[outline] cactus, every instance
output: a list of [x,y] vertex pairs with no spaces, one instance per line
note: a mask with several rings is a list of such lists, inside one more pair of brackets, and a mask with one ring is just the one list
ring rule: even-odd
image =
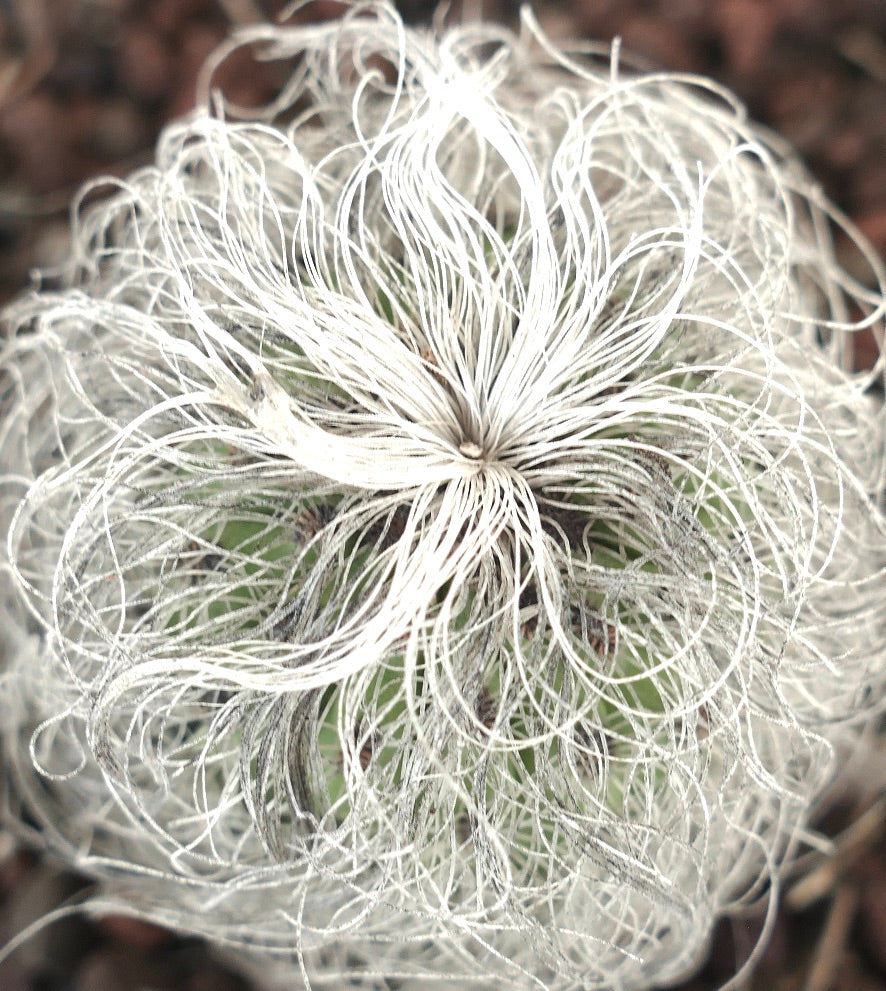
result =
[[16,796],[6,819],[101,882],[92,910],[123,909],[290,966],[316,986],[382,986],[638,990],[676,978],[698,961],[717,917],[774,896],[840,751],[883,709],[884,414],[870,394],[884,370],[852,371],[854,335],[883,329],[883,267],[859,239],[877,288],[861,286],[836,265],[829,225],[852,229],[818,194],[786,150],[751,126],[731,96],[704,80],[622,71],[617,54],[559,52],[526,14],[522,38],[494,25],[466,25],[438,35],[405,29],[389,5],[361,4],[330,26],[250,28],[233,41],[294,64],[278,99],[248,118],[215,94],[162,135],[155,162],[77,212],[69,266],[6,310],[0,510],[9,530],[4,586],[3,744]]

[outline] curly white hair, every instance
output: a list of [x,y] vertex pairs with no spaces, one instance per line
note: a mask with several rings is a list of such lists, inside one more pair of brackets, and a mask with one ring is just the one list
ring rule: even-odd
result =
[[6,311],[0,508],[10,531],[3,585],[2,737],[15,795],[6,815],[102,883],[93,909],[117,908],[292,962],[311,986],[391,987],[634,991],[677,978],[698,960],[718,916],[771,894],[833,769],[835,748],[883,709],[886,531],[883,509],[886,419],[869,392],[884,370],[853,371],[854,335],[883,332],[883,267],[860,240],[876,288],[860,286],[834,260],[833,226],[852,231],[775,139],[761,135],[728,93],[699,78],[623,71],[617,51],[555,49],[527,16],[520,38],[495,25],[464,25],[436,35],[405,28],[389,5],[364,3],[331,25],[250,28],[232,42],[291,63],[289,80],[270,104],[251,113],[208,91],[196,113],[163,133],[154,163],[77,210],[70,263]]

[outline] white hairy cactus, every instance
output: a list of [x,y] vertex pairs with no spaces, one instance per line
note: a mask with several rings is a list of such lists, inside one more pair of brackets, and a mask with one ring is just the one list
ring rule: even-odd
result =
[[419,987],[632,990],[675,979],[696,962],[719,915],[772,895],[843,744],[882,709],[885,629],[884,414],[867,392],[883,372],[853,373],[854,334],[883,328],[883,269],[862,243],[877,289],[857,285],[836,263],[829,235],[840,219],[780,147],[754,130],[729,94],[699,79],[622,71],[616,53],[556,51],[526,16],[521,39],[494,25],[465,25],[438,36],[406,29],[386,4],[365,4],[332,25],[251,28],[235,41],[292,64],[291,78],[270,105],[249,114],[213,97],[162,135],[155,161],[75,213],[74,248],[66,268],[8,309],[2,372],[2,513],[7,527],[0,724],[10,780],[7,818],[101,883],[93,908],[123,910],[291,962],[314,987]]

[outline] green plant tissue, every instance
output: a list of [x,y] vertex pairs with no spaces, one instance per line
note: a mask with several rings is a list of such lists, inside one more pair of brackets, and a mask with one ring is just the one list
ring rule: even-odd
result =
[[[5,822],[99,882],[88,911],[126,911],[264,958],[313,988],[637,991],[681,977],[697,963],[718,917],[767,898],[770,906],[838,757],[883,709],[886,631],[883,408],[871,397],[885,367],[853,369],[856,335],[883,337],[883,266],[776,139],[755,129],[731,94],[700,78],[632,72],[614,47],[555,48],[527,13],[519,36],[495,24],[466,24],[435,33],[406,28],[389,5],[362,3],[327,25],[248,27],[212,63],[241,45],[287,68],[278,96],[259,109],[235,108],[208,84],[194,113],[164,130],[153,163],[76,205],[70,260],[7,308],[0,372],[0,524],[3,528],[0,732],[9,779]],[[853,239],[872,276],[864,286],[839,267],[831,240],[838,229]]]

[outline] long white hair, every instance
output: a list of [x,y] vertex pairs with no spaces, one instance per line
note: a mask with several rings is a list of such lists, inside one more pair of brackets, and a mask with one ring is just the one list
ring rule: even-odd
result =
[[70,263],[6,311],[0,509],[7,527],[0,724],[14,795],[6,816],[102,883],[92,908],[124,910],[291,963],[313,987],[426,987],[632,990],[675,979],[699,958],[717,916],[771,895],[833,767],[835,750],[882,708],[886,632],[883,411],[869,395],[884,369],[852,370],[856,334],[882,335],[884,271],[860,240],[875,289],[856,283],[835,261],[833,230],[855,234],[775,139],[761,136],[729,93],[697,77],[623,72],[616,51],[554,49],[526,15],[522,37],[479,23],[435,35],[406,29],[387,4],[364,3],[331,25],[250,28],[233,41],[290,64],[290,79],[266,107],[248,113],[210,90],[195,113],[163,133],[154,162],[76,212]]

